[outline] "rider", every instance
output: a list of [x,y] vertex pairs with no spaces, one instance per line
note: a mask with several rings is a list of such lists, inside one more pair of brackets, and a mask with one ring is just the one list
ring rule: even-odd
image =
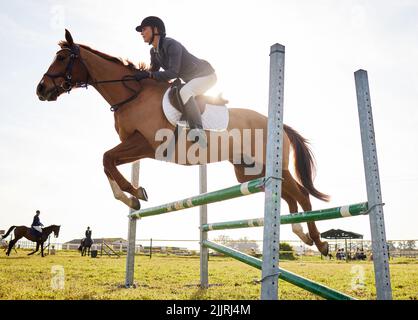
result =
[[42,234],[42,227],[44,226],[40,221],[39,214],[40,216],[40,211],[38,210],[36,210],[36,214],[33,219],[33,221],[31,227],[37,231]]
[[[203,146],[207,145],[203,134],[202,136],[202,121],[200,111],[194,97],[204,93],[216,83],[217,79],[214,68],[205,60],[199,59],[187,51],[187,49],[179,42],[174,39],[167,37],[164,23],[160,18],[153,16],[149,16],[144,19],[139,26],[136,27],[136,31],[140,32],[145,42],[152,46],[150,51],[151,57],[151,64],[150,71],[138,71],[134,78],[139,81],[146,78],[151,78],[160,81],[168,81],[177,78],[181,78],[186,84],[180,89],[180,94],[184,107],[183,113],[189,125],[190,129],[197,129],[199,136],[199,143]],[[159,71],[161,67],[165,71]]]
[[91,239],[92,231],[91,231],[89,226],[88,226],[86,231],[85,232],[85,236],[87,239]]

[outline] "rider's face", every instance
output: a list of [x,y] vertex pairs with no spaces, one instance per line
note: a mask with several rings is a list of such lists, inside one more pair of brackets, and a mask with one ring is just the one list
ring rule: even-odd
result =
[[[142,38],[143,37],[144,42],[149,43],[152,37],[152,27],[148,26],[146,26],[142,29],[141,34]],[[158,30],[155,30],[156,34],[157,33],[156,31]]]

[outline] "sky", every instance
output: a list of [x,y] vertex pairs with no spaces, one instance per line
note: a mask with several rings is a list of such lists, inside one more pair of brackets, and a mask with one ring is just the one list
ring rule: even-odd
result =
[[[115,56],[149,63],[149,47],[134,29],[147,15],[157,15],[165,21],[168,36],[180,41],[191,53],[210,62],[216,70],[218,81],[209,94],[222,93],[230,102],[228,106],[250,108],[267,116],[268,101],[269,47],[278,42],[286,47],[285,70],[284,121],[309,140],[317,162],[316,188],[332,196],[328,204],[312,198],[313,209],[319,209],[366,201],[366,194],[353,72],[359,69],[368,70],[374,118],[387,236],[388,240],[418,239],[418,213],[414,206],[418,193],[417,143],[418,131],[418,3],[414,1],[330,1],[218,1],[80,1],[18,1],[0,3],[0,41],[2,45],[0,64],[0,229],[7,229],[12,225],[30,225],[36,210],[41,210],[41,221],[46,225],[61,224],[60,242],[82,237],[87,226],[93,230],[93,237],[127,237],[128,207],[114,199],[102,166],[102,154],[119,143],[113,124],[113,115],[104,99],[93,88],[76,90],[59,98],[57,102],[40,102],[35,93],[36,86],[52,61],[66,27],[70,30],[75,41]],[[149,200],[143,208],[185,198],[199,193],[198,166],[187,167],[150,160],[141,160],[140,184],[147,189]],[[137,239],[199,239],[199,209],[189,209],[182,211],[140,220],[137,229]],[[263,217],[264,193],[209,205],[209,222]],[[320,232],[337,228],[364,234],[365,239],[371,239],[368,216],[317,222]],[[208,190],[212,191],[237,184],[232,165],[222,162],[208,166]],[[211,240],[223,234],[235,238],[262,239],[262,227],[209,233]],[[281,239],[297,240],[289,225],[281,227]],[[130,177],[130,165],[124,165],[120,169],[126,177]],[[288,214],[287,204],[282,202],[282,214]]]

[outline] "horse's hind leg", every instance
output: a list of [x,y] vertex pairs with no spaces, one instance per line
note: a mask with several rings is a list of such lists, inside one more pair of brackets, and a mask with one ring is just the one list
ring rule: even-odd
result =
[[[314,245],[313,244],[313,240],[310,238],[309,234],[305,233],[301,224],[299,223],[293,223],[292,226],[292,231],[306,244],[310,246]],[[295,213],[298,211],[297,202],[292,196],[285,192],[283,192],[282,197],[288,204],[290,213]]]
[[[300,204],[304,211],[312,211],[312,206],[309,198],[309,194],[296,182],[288,170],[283,170],[283,186],[284,192],[291,194],[297,201]],[[329,249],[328,242],[321,241],[320,234],[316,226],[315,222],[308,222],[309,235],[322,255],[328,255]]]
[[16,243],[19,239],[15,239],[17,238],[14,239],[9,242],[9,244],[6,254],[8,256],[10,256],[10,253],[12,249]]
[[32,255],[38,251],[39,249],[40,244],[37,242],[36,245],[36,249],[27,255]]

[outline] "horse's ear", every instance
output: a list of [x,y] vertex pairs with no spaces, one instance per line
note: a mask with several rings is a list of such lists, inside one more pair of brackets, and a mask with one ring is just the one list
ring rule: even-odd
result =
[[65,37],[67,42],[69,46],[73,46],[74,43],[73,38],[70,32],[66,29],[65,30]]

